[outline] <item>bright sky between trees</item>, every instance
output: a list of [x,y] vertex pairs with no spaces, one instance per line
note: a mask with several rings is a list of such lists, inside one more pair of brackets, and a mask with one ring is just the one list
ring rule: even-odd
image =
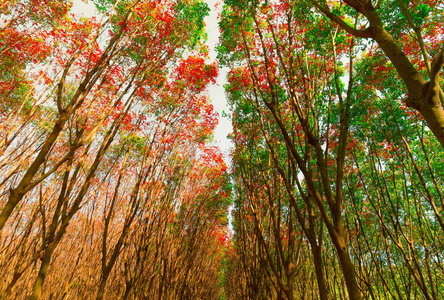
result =
[[[226,68],[220,68],[216,85],[210,86],[209,91],[215,110],[219,113],[219,123],[215,131],[215,142],[221,149],[227,161],[229,151],[231,144],[227,137],[227,135],[231,132],[232,128],[230,120],[222,116],[223,112],[228,113],[229,110],[223,85],[226,83],[226,76],[227,72]],[[206,0],[211,10],[210,15],[205,20],[208,37],[207,43],[210,48],[210,59],[215,60],[217,55],[216,52],[216,48],[220,35],[218,25],[218,15],[223,6],[220,4],[218,5],[219,0]]]

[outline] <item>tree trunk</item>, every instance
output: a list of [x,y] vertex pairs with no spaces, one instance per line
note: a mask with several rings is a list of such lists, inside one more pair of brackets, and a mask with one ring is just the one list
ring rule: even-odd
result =
[[314,261],[315,270],[320,298],[322,300],[328,300],[328,291],[327,286],[325,280],[323,266],[321,252],[321,247],[316,245],[315,247],[312,247],[312,253]]
[[341,267],[343,272],[343,274],[350,300],[362,300],[362,295],[356,280],[356,274],[355,276],[354,266],[352,262],[347,248],[347,244],[340,241],[337,243],[335,245],[340,262]]
[[50,264],[52,255],[56,247],[55,246],[48,247],[43,256],[37,278],[34,284],[33,292],[30,298],[30,300],[37,300],[41,299],[41,296],[43,284]]

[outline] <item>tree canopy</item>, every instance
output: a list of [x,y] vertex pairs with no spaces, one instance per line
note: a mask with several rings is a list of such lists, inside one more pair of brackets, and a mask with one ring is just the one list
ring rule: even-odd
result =
[[[72,0],[7,0],[0,3],[0,269],[0,299],[344,299],[444,299],[444,239],[444,123],[442,71],[444,60],[444,1],[391,0],[227,0],[220,2],[218,60],[209,59],[204,19],[211,10],[204,0],[92,0],[96,12],[92,18],[75,13]],[[221,67],[228,69],[225,87],[233,130],[229,137],[233,148],[226,158],[212,141],[219,117],[213,106],[208,87],[216,82]]]

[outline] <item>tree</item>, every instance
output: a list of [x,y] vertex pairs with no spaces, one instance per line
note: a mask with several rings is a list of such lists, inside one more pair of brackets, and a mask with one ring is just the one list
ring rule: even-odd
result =
[[225,164],[218,149],[209,145],[218,118],[207,96],[207,87],[218,74],[217,63],[209,63],[205,52],[203,19],[210,9],[201,1],[137,1],[96,1],[99,16],[88,19],[75,16],[69,12],[69,5],[63,2],[47,2],[50,11],[45,10],[45,4],[19,1],[0,7],[1,16],[8,21],[2,30],[1,47],[5,58],[0,65],[2,87],[0,159],[1,163],[0,267],[5,275],[0,287],[1,298],[108,298],[112,296],[126,298],[155,297],[217,297],[221,292],[219,281],[222,269],[219,263],[225,246],[226,216],[230,198]]
[[[418,157],[430,155],[418,148],[415,155],[412,150],[413,137],[432,134],[419,128],[423,125],[415,112],[400,104],[403,93],[401,80],[384,81],[384,77],[395,73],[389,64],[378,65],[385,60],[373,47],[367,54],[363,49],[368,46],[319,14],[308,3],[281,1],[227,1],[221,19],[222,36],[219,48],[220,59],[230,68],[229,81],[226,87],[233,109],[233,174],[237,189],[235,205],[239,212],[250,211],[235,216],[241,224],[247,222],[249,213],[254,217],[249,223],[257,228],[250,231],[241,226],[235,234],[235,262],[249,266],[248,261],[238,260],[243,256],[241,245],[254,236],[258,244],[265,236],[266,242],[272,241],[272,233],[262,228],[272,228],[273,220],[288,218],[289,210],[298,223],[291,226],[301,232],[310,246],[309,250],[316,273],[318,287],[319,297],[324,299],[345,297],[350,299],[375,298],[377,294],[403,298],[407,295],[421,295],[428,299],[439,299],[436,287],[441,285],[433,276],[425,275],[439,266],[431,262],[422,262],[413,237],[400,234],[399,230],[405,226],[412,232],[418,227],[415,222],[425,224],[418,215],[430,214],[436,225],[441,221],[441,211],[431,197],[432,191],[411,194],[407,186],[403,201],[396,187],[399,182],[388,180],[386,173],[393,166],[391,178],[399,178],[406,162],[394,168],[390,151],[406,149],[406,156],[397,153],[415,164],[414,169],[419,178],[406,181],[424,187],[428,184],[439,190],[433,178],[436,171],[431,168],[419,168],[417,164]],[[283,196],[270,192],[277,187],[275,175],[282,181],[287,200],[281,202]],[[276,252],[281,246],[286,252],[300,248],[294,244],[282,246],[283,240],[270,243]],[[358,160],[376,158],[368,166],[378,166],[367,172]],[[303,297],[294,286],[286,292],[285,298]],[[416,262],[407,269],[399,268],[400,258],[406,262],[413,258]],[[349,27],[360,27],[361,18],[347,18]],[[364,203],[373,207],[372,213],[361,215]],[[399,283],[402,273],[411,275],[409,283]],[[264,267],[268,273],[280,264],[271,262]],[[432,231],[422,230],[420,240],[427,240]],[[371,214],[377,214],[378,225],[372,227]],[[404,217],[411,214],[415,221],[405,222]],[[394,264],[382,266],[385,257]],[[369,191],[383,184],[375,195]],[[342,272],[340,277],[335,271],[339,266]],[[284,297],[278,290],[274,298]],[[378,264],[376,275],[371,267]],[[373,184],[363,184],[368,178]],[[354,177],[358,172],[361,182]],[[329,239],[322,239],[324,232]],[[385,246],[385,254],[379,250]],[[273,287],[272,279],[267,285]],[[377,67],[380,73],[372,72]],[[360,235],[367,236],[362,241]]]
[[[369,39],[376,42],[393,66],[407,89],[404,95],[407,106],[416,109],[426,121],[428,126],[440,143],[444,147],[444,113],[443,109],[444,95],[440,82],[441,72],[444,61],[444,49],[442,45],[442,10],[439,2],[411,2],[399,0],[401,1],[383,1],[376,3],[369,1],[345,1],[345,6],[338,2],[312,1],[314,6],[342,29],[356,37]],[[356,25],[350,25],[350,20],[356,20]]]

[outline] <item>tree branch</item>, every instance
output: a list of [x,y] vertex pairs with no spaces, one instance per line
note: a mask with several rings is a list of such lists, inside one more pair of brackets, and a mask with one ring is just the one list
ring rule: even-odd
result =
[[316,8],[317,8],[331,20],[338,25],[347,32],[355,36],[355,37],[366,38],[373,38],[373,36],[371,32],[370,32],[368,28],[363,30],[357,29],[354,28],[349,25],[343,20],[339,17],[331,12],[327,7],[327,9],[321,6],[319,2],[312,0],[312,2]]
[[433,59],[431,66],[431,71],[430,78],[431,84],[434,84],[438,79],[439,72],[444,62],[444,45],[441,50],[437,56]]

